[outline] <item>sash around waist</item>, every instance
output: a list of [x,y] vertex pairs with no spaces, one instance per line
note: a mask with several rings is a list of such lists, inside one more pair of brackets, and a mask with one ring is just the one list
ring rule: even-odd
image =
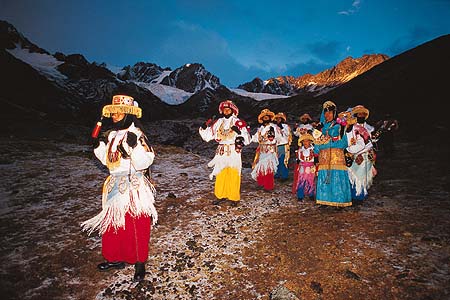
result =
[[232,151],[235,151],[235,144],[219,144],[217,147],[216,151],[216,155],[220,155],[220,156],[224,155],[229,156],[231,155]]
[[343,149],[337,148],[327,148],[329,149],[324,149],[319,152],[319,171],[322,170],[334,170],[332,169],[339,170],[347,170],[347,167],[345,163],[345,158]]
[[258,146],[259,148],[260,153],[276,153],[277,151],[277,145],[275,144],[261,144]]

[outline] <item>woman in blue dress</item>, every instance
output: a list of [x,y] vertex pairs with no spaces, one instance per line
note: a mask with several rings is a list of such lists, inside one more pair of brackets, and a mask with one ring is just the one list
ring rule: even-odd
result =
[[336,122],[336,105],[331,101],[326,101],[323,105],[320,121],[323,126],[321,129],[321,135],[315,141],[314,152],[319,155],[318,174],[316,190],[316,204],[341,207],[352,206],[351,195],[351,190],[347,167],[345,163],[344,149],[348,147],[348,143],[346,134],[341,134],[341,125]]

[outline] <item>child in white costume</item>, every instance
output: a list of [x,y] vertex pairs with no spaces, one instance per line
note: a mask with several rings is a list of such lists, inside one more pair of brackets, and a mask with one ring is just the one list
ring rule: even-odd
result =
[[244,145],[250,144],[250,135],[246,122],[237,118],[239,111],[237,107],[231,100],[227,100],[220,103],[219,108],[219,113],[223,116],[214,122],[208,121],[199,128],[199,133],[202,139],[207,142],[214,140],[218,143],[215,156],[207,165],[213,169],[209,176],[211,180],[216,177],[214,194],[218,198],[214,202],[215,205],[226,199],[231,200],[233,205],[236,205],[240,198],[241,168],[242,170],[241,151]]
[[305,113],[299,117],[300,123],[301,124],[297,124],[295,130],[293,134],[297,137],[300,137],[302,134],[309,133],[311,134],[313,132],[314,128],[312,125],[312,119],[309,114]]
[[296,169],[296,176],[294,176],[294,180],[292,192],[297,195],[298,200],[302,201],[305,196],[312,198],[315,196],[315,181],[316,173],[315,158],[317,156],[314,152],[314,147],[313,143],[314,139],[312,135],[308,133],[305,133],[300,136],[298,143],[299,148],[296,152],[296,157],[298,162],[298,166]]

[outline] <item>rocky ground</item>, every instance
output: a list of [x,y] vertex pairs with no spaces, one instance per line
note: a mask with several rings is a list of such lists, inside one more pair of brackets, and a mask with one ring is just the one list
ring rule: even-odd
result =
[[258,188],[250,176],[252,146],[245,151],[241,191],[242,200],[237,208],[227,204],[213,205],[213,182],[208,179],[209,169],[205,166],[212,156],[212,144],[194,143],[199,137],[192,136],[180,147],[160,144],[155,146],[157,154],[152,170],[152,177],[156,187],[159,222],[152,230],[146,280],[140,283],[132,283],[133,265],[122,270],[103,273],[97,271],[96,264],[102,261],[100,237],[80,232],[80,223],[99,212],[101,185],[107,174],[105,168],[96,161],[89,146],[48,140],[28,140],[3,139],[0,143],[0,174],[0,225],[1,291],[3,299],[392,299],[450,299],[450,204],[448,182],[447,151],[437,148],[428,151],[426,157],[422,148],[403,141],[397,144],[397,155],[392,157],[379,154],[377,164],[378,174],[365,204],[343,209],[320,207],[310,200],[300,204],[290,192],[292,181],[277,182],[274,192],[266,192]]

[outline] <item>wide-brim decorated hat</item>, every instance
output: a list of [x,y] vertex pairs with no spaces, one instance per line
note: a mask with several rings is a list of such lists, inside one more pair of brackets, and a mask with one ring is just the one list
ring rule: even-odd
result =
[[335,111],[336,109],[336,104],[334,102],[330,101],[325,101],[327,102],[324,102],[323,106],[323,110],[326,111]]
[[338,117],[343,119],[346,118],[344,119],[348,119],[352,118],[353,115],[352,112],[347,110],[348,111],[345,111],[338,113]]
[[276,114],[275,115],[273,118],[273,120],[277,120],[275,119],[279,118],[283,119],[284,122],[288,121],[287,120],[287,118],[285,114],[286,113],[280,112]]
[[353,107],[351,112],[353,116],[355,116],[360,113],[364,114],[366,120],[369,116],[369,110],[362,105],[358,105],[354,107]]
[[236,117],[239,113],[239,110],[237,106],[230,100],[224,100],[226,101],[222,101],[219,105],[219,113],[222,114],[225,107],[226,108],[230,108],[233,112],[233,113]]
[[300,135],[298,139],[298,144],[300,145],[301,142],[305,140],[311,140],[309,141],[313,142],[315,141],[314,137],[310,134],[309,133],[305,133],[305,134]]
[[338,113],[337,122],[339,124],[342,126],[352,125],[356,123],[356,119],[353,115],[350,108],[348,110]]
[[125,95],[114,95],[112,100],[112,104],[104,106],[102,110],[102,115],[105,117],[111,117],[111,114],[118,113],[130,114],[134,115],[138,118],[142,118],[142,108],[138,107],[138,103],[135,101],[133,97]]
[[312,121],[312,119],[310,115],[306,113],[304,114],[299,117],[300,122],[302,122],[302,123],[306,121],[307,120]]
[[258,121],[259,123],[263,123],[263,120],[262,120],[264,116],[269,116],[270,120],[274,120],[273,119],[275,115],[273,112],[268,109],[263,109],[260,113],[258,117]]

